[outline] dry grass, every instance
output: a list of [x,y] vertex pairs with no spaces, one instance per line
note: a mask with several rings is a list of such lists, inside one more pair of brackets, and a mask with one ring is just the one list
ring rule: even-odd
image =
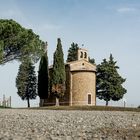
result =
[[34,109],[49,110],[82,110],[93,111],[97,110],[95,111],[127,111],[140,112],[140,108],[136,108],[124,107],[126,108],[122,107],[118,107],[106,106],[49,106],[45,107],[32,107],[29,109]]
[[8,107],[0,106],[0,108],[11,108],[9,107]]

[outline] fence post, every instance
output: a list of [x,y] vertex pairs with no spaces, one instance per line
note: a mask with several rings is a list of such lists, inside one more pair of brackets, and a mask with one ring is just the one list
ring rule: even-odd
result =
[[10,95],[7,99],[5,96],[5,94],[3,94],[3,99],[0,99],[0,106],[7,107],[11,107],[11,97]]
[[11,95],[9,98],[9,106],[11,109]]
[[6,107],[5,95],[3,95],[3,107]]

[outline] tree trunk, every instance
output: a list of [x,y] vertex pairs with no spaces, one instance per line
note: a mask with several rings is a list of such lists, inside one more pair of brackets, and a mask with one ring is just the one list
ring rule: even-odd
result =
[[59,106],[59,98],[56,97],[56,106]]
[[30,108],[30,102],[28,98],[27,100],[28,108]]
[[106,106],[108,106],[108,101],[106,101]]
[[43,107],[44,103],[44,99],[40,99],[40,107]]

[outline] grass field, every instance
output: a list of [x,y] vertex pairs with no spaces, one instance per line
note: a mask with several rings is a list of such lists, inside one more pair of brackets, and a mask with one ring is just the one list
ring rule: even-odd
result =
[[[12,108],[15,109],[30,109],[45,110],[79,110],[83,111],[81,110],[94,111],[127,111],[140,112],[140,108],[125,107],[121,107],[105,106],[47,106],[45,107],[38,107],[22,108]],[[0,108],[9,108],[11,107],[6,107],[0,106]]]
[[0,106],[0,108],[11,108],[9,107],[8,107]]
[[50,106],[46,107],[32,107],[29,109],[38,109],[45,110],[43,109],[48,110],[85,110],[90,111],[94,110],[99,111],[129,111],[140,112],[140,108],[136,108],[124,107],[126,108],[122,107],[118,107],[106,106]]

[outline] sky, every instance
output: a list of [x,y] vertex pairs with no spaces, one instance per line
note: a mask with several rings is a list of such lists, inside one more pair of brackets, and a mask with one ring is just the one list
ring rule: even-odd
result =
[[[140,63],[139,65],[140,56],[140,0],[73,0],[0,0],[0,19],[13,19],[23,26],[23,27],[32,29],[35,33],[39,35],[42,40],[48,42],[48,53],[50,66],[53,61],[53,54],[55,50],[57,42],[57,38],[61,38],[64,54],[65,60],[66,60],[68,48],[69,48],[72,42],[78,43],[81,48],[83,43],[85,48],[89,51],[90,58],[95,58],[96,64],[100,64],[104,58],[108,59],[111,52],[119,67],[119,74],[124,78],[126,78],[126,82],[122,85],[128,90],[124,97],[124,99],[118,102],[111,102],[110,105],[115,105],[122,106],[125,100],[127,106],[136,107],[140,104],[140,92],[139,88],[140,70]],[[0,66],[0,100],[2,100],[4,93],[7,98],[10,96],[12,97],[12,107],[23,107],[27,105],[26,101],[22,101],[17,94],[17,90],[15,84],[15,80],[18,72],[19,62],[13,61],[2,66]],[[39,98],[36,100],[31,102],[31,106],[37,106],[39,102]],[[102,105],[106,103],[97,100],[97,105]],[[38,62],[36,65],[36,72],[38,69]]]

